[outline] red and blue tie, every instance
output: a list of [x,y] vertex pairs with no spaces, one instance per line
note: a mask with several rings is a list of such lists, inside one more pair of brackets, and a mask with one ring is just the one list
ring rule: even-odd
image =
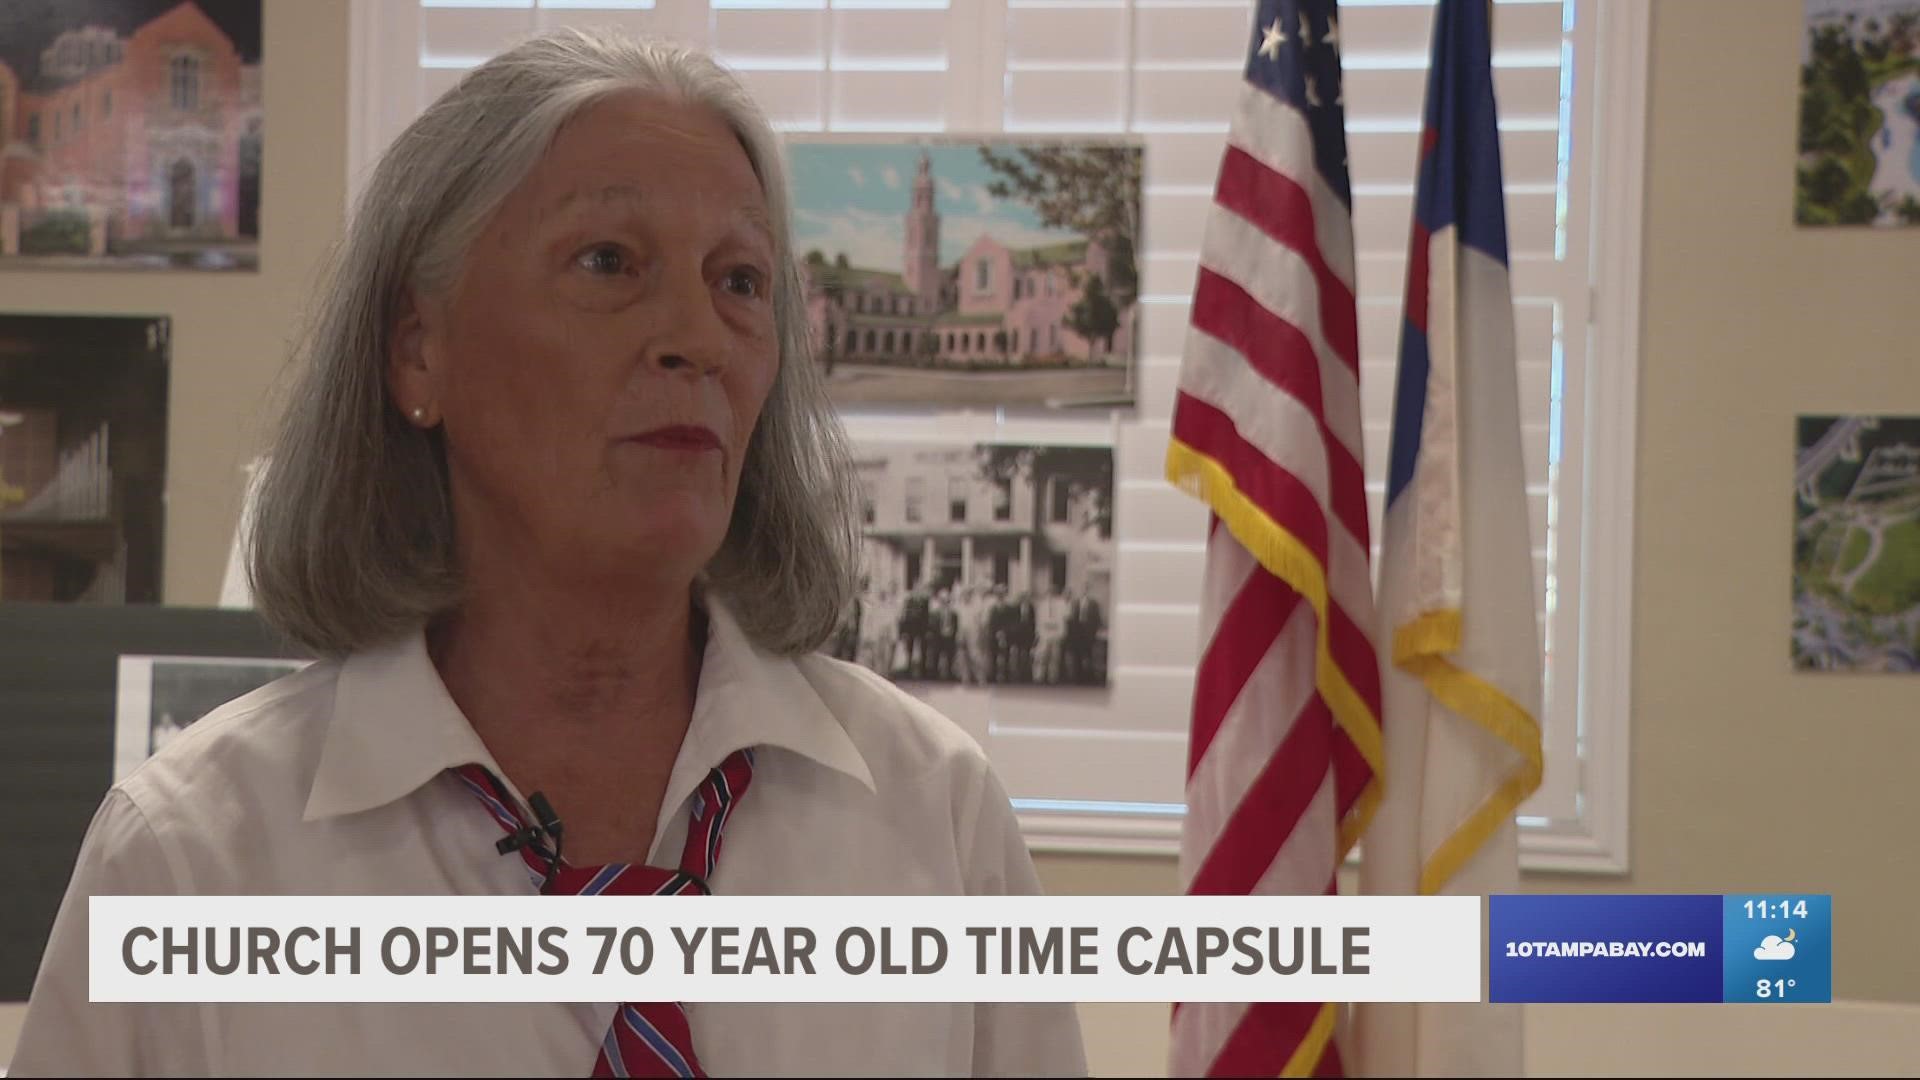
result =
[[[552,895],[710,895],[709,882],[718,858],[726,822],[753,778],[753,751],[742,748],[713,770],[695,795],[678,871],[627,863],[581,868],[560,861],[546,892]],[[678,1003],[621,1003],[600,1046],[593,1077],[705,1077],[692,1046],[690,1029],[684,1007]],[[519,808],[500,796],[487,770],[476,764],[453,770],[509,834],[520,833],[528,825]],[[527,844],[518,848],[538,889],[550,873],[547,859]]]

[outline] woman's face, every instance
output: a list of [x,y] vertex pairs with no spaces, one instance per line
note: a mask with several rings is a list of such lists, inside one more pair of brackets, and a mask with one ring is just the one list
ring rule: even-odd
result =
[[506,200],[472,246],[452,295],[420,301],[400,323],[390,373],[396,400],[405,412],[419,406],[443,425],[462,563],[474,575],[524,569],[590,578],[667,575],[688,580],[713,557],[726,533],[744,456],[780,359],[772,299],[776,251],[765,194],[739,141],[716,113],[635,91],[589,106],[564,126],[532,173]]

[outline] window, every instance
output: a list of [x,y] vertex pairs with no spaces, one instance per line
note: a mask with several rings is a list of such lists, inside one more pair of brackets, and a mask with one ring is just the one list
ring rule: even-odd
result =
[[56,143],[62,139],[62,122],[63,112],[56,108],[53,112],[53,138]]
[[876,332],[870,328],[866,333],[865,338],[867,352],[872,352],[876,350]]
[[949,523],[964,523],[966,519],[968,500],[967,496],[968,488],[966,480],[958,476],[948,478]]
[[1056,590],[1064,590],[1067,584],[1068,562],[1068,555],[1064,552],[1056,552],[1051,555],[1049,560],[1050,574],[1050,586]]
[[1004,551],[996,551],[993,556],[992,571],[994,585],[1001,587],[1009,587],[1011,579],[1011,568],[1009,554]]
[[997,522],[1006,522],[1012,519],[1012,481],[1008,479],[999,479],[995,481],[993,497],[993,519]]
[[101,112],[103,118],[111,117],[112,112],[113,98],[111,89],[110,88],[103,91]]
[[906,522],[914,524],[922,523],[926,484],[924,477],[914,476],[906,479],[905,509],[904,516]]
[[41,137],[41,115],[36,112],[28,115],[27,132],[28,141],[37,145]]
[[82,128],[82,105],[77,101],[72,107],[71,118],[71,130],[77,132]]
[[877,515],[877,508],[872,489],[868,487],[862,491],[862,519],[864,524],[869,525],[875,524]]
[[1049,483],[1049,522],[1063,524],[1069,522],[1069,508],[1071,492],[1071,484],[1063,477],[1053,477]]
[[889,329],[884,336],[884,344],[883,348],[885,352],[890,353],[894,352],[895,348],[895,333]]
[[[1628,662],[1642,174],[1650,0],[1497,0],[1494,78],[1499,96],[1534,565],[1545,640],[1547,783],[1523,811],[1522,852],[1528,866],[1624,869]],[[1183,347],[1202,231],[1250,36],[1248,0],[622,0],[595,18],[688,42],[732,63],[782,131],[991,132],[1137,137],[1148,151],[1137,338],[1145,386],[1163,386]],[[1138,410],[1113,416],[1119,515],[1114,546],[1154,551],[1151,598],[1124,572],[1101,602],[1115,630],[1110,670],[1112,724],[1099,729],[1101,771],[1066,767],[1088,759],[1085,730],[1063,733],[1044,705],[995,698],[977,730],[1035,842],[1170,851],[1179,832],[1183,740],[1197,649],[1197,591],[1204,559],[1203,512],[1160,479],[1171,395],[1144,393]],[[1369,0],[1343,5],[1339,36],[1345,67],[1371,513],[1377,524],[1433,0]],[[576,21],[579,13],[550,0],[396,0],[352,7],[376,25],[351,34],[377,78],[354,80],[348,172],[358,186],[378,152],[431,100],[513,35]],[[963,439],[1033,433],[1035,420],[954,413],[915,418],[916,434]],[[980,259],[940,283],[948,302],[993,288],[992,270]],[[1062,267],[1032,268],[1022,299],[1071,290]],[[897,415],[848,415],[855,438],[898,436]],[[984,334],[949,332],[949,354],[985,354]],[[1033,352],[1060,353],[1059,324],[1029,331]],[[1058,417],[1078,437],[1088,428]]]
[[197,57],[189,55],[176,55],[169,63],[171,103],[176,110],[190,111],[198,108],[200,84],[200,63]]
[[1028,351],[1036,354],[1039,350],[1039,332],[1037,327],[1029,330],[1029,340]]
[[987,352],[987,337],[984,330],[976,335],[976,350],[982,352]]
[[852,353],[856,351],[858,346],[858,332],[854,330],[849,330],[846,335],[845,345],[845,349],[848,353]]

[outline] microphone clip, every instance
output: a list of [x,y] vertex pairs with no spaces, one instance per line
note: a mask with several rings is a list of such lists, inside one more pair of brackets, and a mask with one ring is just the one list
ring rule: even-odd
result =
[[561,851],[564,826],[543,792],[533,792],[528,799],[529,806],[538,824],[524,824],[496,842],[496,851],[504,855],[526,848],[547,864],[540,890],[543,895],[550,891],[562,861]]
[[537,820],[539,831],[552,838],[557,853],[561,841],[564,827],[556,812],[543,792],[535,791],[529,797],[529,805]]
[[[543,895],[550,891],[562,862],[562,841],[564,826],[545,794],[537,791],[530,795],[527,801],[537,823],[521,825],[496,842],[496,851],[504,856],[526,848],[547,864],[540,891]],[[489,771],[487,778],[502,804],[511,806],[511,799],[504,784]]]
[[539,854],[545,854],[542,831],[538,826],[526,825],[506,835],[496,842],[496,849],[499,854],[504,855],[510,854],[523,848],[529,848]]

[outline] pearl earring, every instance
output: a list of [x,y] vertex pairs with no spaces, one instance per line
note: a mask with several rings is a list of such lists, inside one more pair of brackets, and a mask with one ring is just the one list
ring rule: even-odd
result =
[[416,407],[411,410],[411,418],[417,423],[424,423],[426,412],[423,407]]

